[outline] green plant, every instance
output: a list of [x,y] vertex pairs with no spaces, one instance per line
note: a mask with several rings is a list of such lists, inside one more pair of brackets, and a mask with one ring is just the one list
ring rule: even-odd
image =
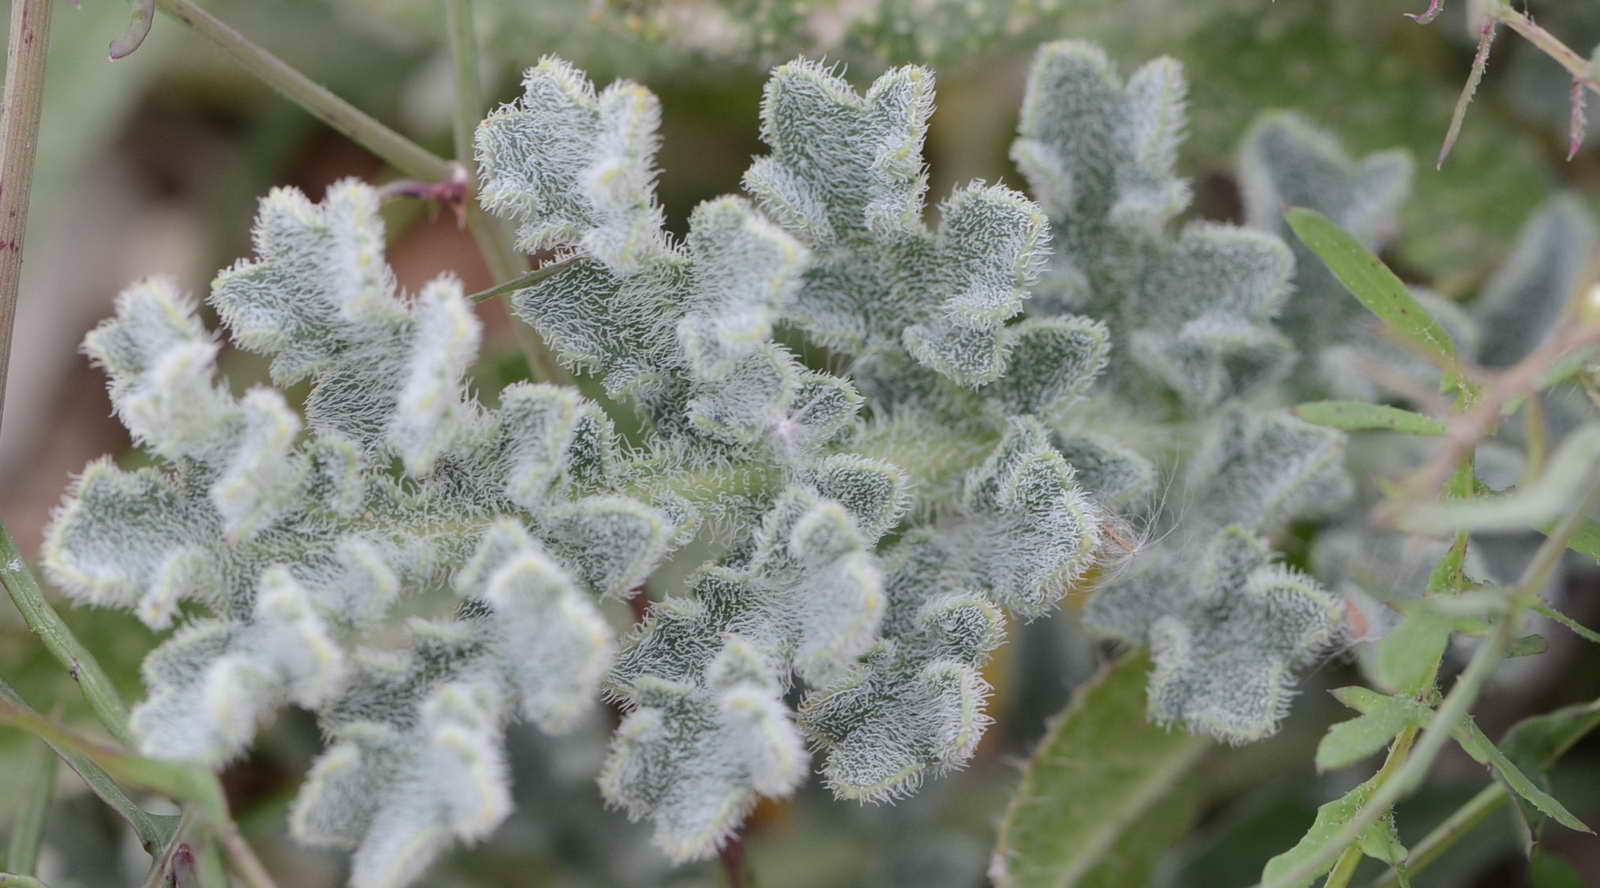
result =
[[[1356,160],[1295,116],[1266,116],[1246,135],[1238,166],[1248,227],[1187,219],[1192,186],[1176,172],[1188,115],[1182,67],[1162,58],[1123,78],[1102,50],[1082,42],[1048,43],[1033,57],[1012,155],[1029,192],[975,182],[955,188],[928,222],[923,146],[935,97],[931,70],[896,66],[860,93],[835,69],[801,58],[774,69],[762,97],[760,136],[767,149],[743,174],[744,195],[706,200],[673,235],[656,194],[661,111],[654,94],[626,80],[598,90],[573,64],[548,56],[524,74],[521,97],[481,117],[471,3],[445,4],[457,91],[452,163],[360,113],[187,0],[155,1],[274,86],[414,179],[382,188],[346,179],[318,201],[278,188],[259,203],[253,255],[216,275],[207,300],[236,348],[269,358],[272,386],[232,393],[199,302],[160,277],[129,286],[83,349],[107,373],[114,410],[153,464],[91,463],[56,513],[41,556],[45,577],[76,603],[129,609],[152,630],[178,629],[143,663],[146,697],[130,711],[48,603],[9,536],[3,537],[6,587],[123,750],[92,744],[39,715],[1,684],[0,720],[35,732],[129,822],[154,860],[149,879],[224,884],[226,865],[256,888],[272,883],[233,823],[217,777],[278,708],[313,711],[326,742],[287,818],[300,841],[353,849],[351,885],[412,885],[452,845],[486,840],[514,808],[507,734],[523,721],[550,735],[584,730],[603,700],[621,711],[597,780],[605,802],[652,825],[656,845],[676,864],[722,854],[737,881],[736,835],[760,799],[793,796],[813,764],[836,799],[882,804],[968,766],[990,722],[986,670],[1014,620],[1031,622],[1070,600],[1091,632],[1128,648],[1052,726],[1006,816],[989,874],[999,884],[1127,884],[1151,879],[1155,848],[1188,832],[1205,798],[1199,763],[1279,731],[1303,672],[1362,635],[1383,636],[1365,664],[1376,686],[1335,693],[1359,717],[1332,727],[1315,753],[1318,769],[1343,768],[1388,745],[1380,772],[1322,810],[1307,838],[1266,865],[1269,885],[1348,884],[1365,853],[1392,865],[1402,883],[1494,805],[1517,796],[1531,849],[1545,818],[1581,829],[1541,773],[1596,723],[1588,706],[1527,723],[1496,747],[1467,715],[1500,660],[1539,647],[1520,619],[1541,612],[1594,636],[1541,597],[1567,546],[1594,557],[1595,425],[1540,393],[1593,382],[1600,324],[1580,285],[1594,225],[1571,200],[1551,205],[1471,310],[1405,286],[1370,255],[1392,235],[1413,171],[1402,152]],[[381,203],[397,195],[428,196],[458,206],[497,282],[474,295],[448,272],[407,294],[387,264]],[[1393,811],[1452,737],[1500,783],[1408,855]],[[1384,493],[1382,530],[1361,520],[1378,496],[1352,480],[1344,432],[1374,429],[1443,439],[1439,449],[1390,448],[1424,466]],[[467,382],[482,337],[472,302],[502,296],[520,321],[529,379],[479,395]],[[1435,566],[1383,613],[1361,572],[1404,531],[1445,535]],[[1495,491],[1473,473],[1479,445],[1520,409],[1529,422],[1501,451],[1525,453],[1515,490]],[[26,67],[10,77],[0,158],[27,183],[27,116],[39,104]],[[7,866],[32,871],[50,787],[31,788]],[[1494,578],[1514,557],[1473,536],[1497,529],[1545,533],[1515,582]],[[1448,695],[1437,688],[1452,633],[1483,639]],[[1310,522],[1325,522],[1304,571],[1276,553]],[[128,799],[129,784],[182,801],[183,814],[156,818]],[[0,256],[0,306],[14,304],[16,261]],[[113,54],[135,49],[151,5],[135,4],[135,28]]]

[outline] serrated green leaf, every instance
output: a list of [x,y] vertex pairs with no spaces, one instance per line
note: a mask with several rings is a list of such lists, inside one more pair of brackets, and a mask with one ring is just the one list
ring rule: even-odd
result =
[[1455,346],[1447,331],[1415,300],[1400,279],[1357,241],[1320,213],[1306,208],[1292,208],[1285,214],[1286,221],[1305,245],[1319,256],[1355,297],[1397,335],[1441,366],[1448,367],[1455,363]]
[[1332,690],[1332,694],[1344,704],[1363,713],[1357,718],[1333,725],[1318,745],[1315,762],[1319,772],[1345,767],[1382,749],[1405,728],[1425,724],[1429,715],[1428,709],[1408,698],[1380,695],[1367,689],[1351,687]]
[[24,787],[15,802],[14,816],[5,864],[6,869],[15,874],[32,874],[36,869],[55,786],[57,760],[53,751],[44,742],[36,742],[17,766],[24,770]]
[[1447,428],[1443,421],[1399,408],[1353,401],[1318,401],[1300,404],[1292,411],[1299,417],[1314,424],[1350,431],[1383,429],[1420,436],[1442,436]]
[[[1314,822],[1305,835],[1290,849],[1271,858],[1265,866],[1261,879],[1262,884],[1277,884],[1277,880],[1296,870],[1302,864],[1322,852],[1325,847],[1360,810],[1375,790],[1377,780],[1375,776],[1357,786],[1341,797],[1319,806]],[[1286,888],[1308,888],[1318,877],[1332,868],[1334,861],[1331,857],[1324,866],[1300,880],[1286,884]]]
[[1490,767],[1507,788],[1530,803],[1541,812],[1570,829],[1588,833],[1593,832],[1557,800],[1542,789],[1513,762],[1468,718],[1463,720],[1453,733],[1459,745],[1475,760]]
[[1137,884],[1142,880],[1126,869],[1135,848],[1148,866],[1158,858],[1150,841],[1155,836],[1166,847],[1188,830],[1194,812],[1175,818],[1168,796],[1212,746],[1209,740],[1152,725],[1146,718],[1146,680],[1151,666],[1147,653],[1124,656],[1076,692],[1069,706],[1056,718],[1026,766],[1022,782],[1007,808],[989,875],[998,886],[1109,886],[1114,873],[1124,880],[1118,884]]

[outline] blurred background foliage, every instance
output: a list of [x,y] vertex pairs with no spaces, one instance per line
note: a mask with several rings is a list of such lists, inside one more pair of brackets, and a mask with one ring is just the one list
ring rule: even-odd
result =
[[[1352,154],[1403,146],[1419,160],[1419,177],[1388,260],[1405,276],[1454,297],[1471,291],[1496,266],[1532,209],[1560,188],[1600,195],[1600,150],[1565,163],[1566,76],[1545,57],[1505,39],[1448,165],[1430,169],[1473,50],[1458,9],[1429,29],[1401,17],[1421,0],[673,0],[481,0],[476,7],[490,98],[510,99],[520,70],[548,52],[566,56],[603,83],[620,76],[642,81],[664,100],[661,198],[679,230],[696,202],[737,188],[757,142],[757,107],[766,67],[801,52],[840,63],[859,84],[892,63],[932,64],[941,80],[927,151],[934,197],[971,178],[1021,183],[1006,157],[1031,47],[1064,36],[1102,42],[1126,68],[1162,53],[1181,60],[1191,81],[1191,132],[1181,164],[1197,185],[1196,215],[1235,220],[1240,210],[1232,156],[1248,124],[1262,109],[1295,108],[1337,135]],[[25,275],[0,450],[0,516],[30,552],[71,473],[102,452],[136,460],[77,344],[128,281],[161,272],[200,292],[216,269],[244,253],[255,199],[274,184],[296,184],[318,200],[327,184],[347,175],[379,181],[394,173],[240,71],[225,55],[161,17],[133,57],[108,64],[105,50],[128,16],[122,0],[87,0],[56,12]],[[972,767],[891,808],[835,804],[815,783],[790,802],[760,807],[748,832],[743,862],[760,888],[818,885],[981,886],[997,819],[1016,780],[1018,762],[1105,653],[1078,632],[1070,612],[1022,628],[989,669],[996,721]],[[602,809],[592,780],[615,716],[606,712],[575,739],[513,733],[518,812],[483,848],[456,853],[430,885],[715,885],[723,882],[716,863],[670,870],[639,828]],[[205,7],[347,99],[437,151],[448,155],[451,85],[437,0],[210,0]],[[1159,862],[1159,886],[1249,885],[1266,858],[1295,842],[1320,802],[1350,788],[1359,774],[1314,775],[1311,751],[1328,723],[1344,715],[1323,689],[1358,682],[1350,662],[1336,657],[1312,676],[1285,731],[1265,744],[1220,752],[1202,772],[1202,826]],[[309,717],[285,713],[224,780],[247,836],[286,886],[341,885],[342,857],[292,846],[284,833],[283,814],[319,739]],[[55,888],[124,884],[142,855],[65,768],[43,870]],[[1508,678],[1484,699],[1478,720],[1492,737],[1526,714],[1600,696],[1600,657],[1566,634],[1551,634],[1551,652]],[[392,263],[406,286],[451,268],[475,291],[491,283],[473,248],[449,215],[399,201],[388,206]],[[92,736],[97,730],[74,688],[9,607],[0,609],[0,671],[33,702],[62,701],[64,719]],[[1502,815],[1415,881],[1418,886],[1522,885],[1510,817]],[[132,699],[140,696],[137,665],[155,639],[126,614],[71,610],[67,618]],[[1408,839],[1419,836],[1481,786],[1482,770],[1460,754],[1445,758],[1430,786],[1399,811]],[[1568,756],[1552,777],[1579,818],[1600,818],[1600,745],[1592,739]],[[1600,6],[1585,0],[1528,2],[1540,22],[1582,50],[1600,40]],[[489,392],[524,373],[502,308],[484,305],[488,334],[477,382]],[[1567,832],[1551,842],[1587,884],[1600,884],[1600,840]],[[1600,619],[1600,586],[1576,574],[1568,613],[1591,626]],[[238,389],[265,378],[261,362],[234,351],[225,364]],[[0,763],[19,760],[21,735],[0,731]],[[20,769],[0,767],[0,800],[15,794]]]

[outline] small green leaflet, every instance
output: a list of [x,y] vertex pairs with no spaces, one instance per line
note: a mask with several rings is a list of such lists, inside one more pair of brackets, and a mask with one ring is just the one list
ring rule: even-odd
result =
[[1351,401],[1317,401],[1300,404],[1292,410],[1298,417],[1314,424],[1348,431],[1387,430],[1419,436],[1443,436],[1446,430],[1445,423],[1438,419],[1394,407]]
[[[1317,255],[1356,298],[1398,336],[1441,367],[1450,368],[1455,365],[1455,346],[1448,333],[1411,295],[1401,280],[1356,240],[1323,215],[1313,210],[1297,207],[1289,210],[1284,218],[1302,242]],[[1454,385],[1455,372],[1447,372],[1447,386]]]
[[1417,694],[1426,690],[1448,643],[1453,626],[1452,619],[1427,607],[1414,607],[1403,621],[1379,642],[1376,654],[1376,670],[1379,681],[1384,687],[1399,693]]
[[1143,652],[1122,657],[1077,691],[1068,707],[1053,720],[1042,742],[1029,759],[1021,783],[1003,819],[989,874],[999,888],[1042,886],[1096,888],[1148,883],[1158,853],[1185,834],[1200,811],[1191,781],[1185,779],[1213,745],[1210,740],[1151,724],[1146,717],[1146,684],[1151,661]]

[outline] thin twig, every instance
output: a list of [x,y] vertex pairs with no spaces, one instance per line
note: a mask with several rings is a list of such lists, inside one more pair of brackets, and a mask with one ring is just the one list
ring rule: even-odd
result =
[[52,5],[52,0],[12,0],[7,61],[0,125],[0,415],[3,415],[5,388],[22,267],[24,238],[39,127]]
[[226,52],[255,77],[278,91],[320,120],[369,150],[409,177],[426,181],[449,181],[453,175],[453,165],[348,103],[189,0],[157,0],[162,10]]
[[230,822],[219,830],[222,844],[232,868],[245,882],[251,888],[276,888],[273,879],[254,853],[252,848],[243,838],[236,825]]

